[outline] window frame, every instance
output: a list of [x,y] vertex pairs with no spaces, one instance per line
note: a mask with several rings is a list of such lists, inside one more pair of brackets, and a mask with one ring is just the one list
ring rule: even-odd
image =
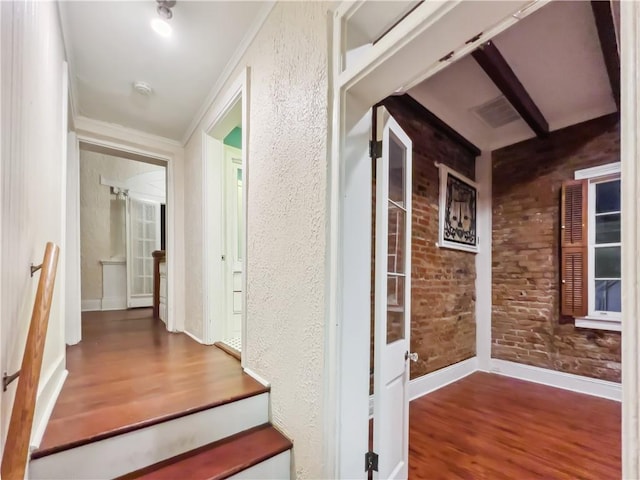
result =
[[[621,331],[621,312],[605,312],[595,310],[595,207],[596,184],[620,179],[621,163],[617,162],[600,166],[574,171],[574,180],[588,180],[588,195],[587,200],[588,210],[587,214],[588,246],[587,264],[588,292],[588,316],[575,318],[575,326],[581,328],[597,329],[613,331]],[[622,237],[619,244],[622,246]]]

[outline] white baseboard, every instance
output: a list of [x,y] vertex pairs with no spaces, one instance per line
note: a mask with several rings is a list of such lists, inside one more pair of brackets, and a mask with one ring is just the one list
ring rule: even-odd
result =
[[81,302],[81,311],[85,312],[86,311],[101,311],[102,309],[102,303],[101,299],[83,299]]
[[67,376],[68,372],[65,368],[65,357],[63,354],[55,364],[44,373],[41,377],[37,394],[36,409],[34,416],[33,426],[30,443],[31,450],[38,448],[40,444],[52,412]]
[[266,387],[270,387],[270,383],[253,371],[251,369],[244,367],[243,369],[245,373],[261,384]]
[[103,297],[101,303],[101,311],[119,310],[123,310],[127,309],[127,301],[126,297]]
[[185,334],[197,342],[204,345],[205,343],[203,340],[191,333],[186,330],[180,333],[184,333]]
[[[409,391],[410,401],[414,400],[463,378],[477,371],[485,371],[492,373],[572,391],[613,400],[621,401],[622,397],[621,384],[613,382],[551,370],[497,359],[490,359],[490,370],[479,369],[477,356],[409,381]],[[373,418],[374,398],[372,394],[369,398],[369,418]]]
[[517,363],[498,359],[491,359],[490,373],[494,373],[523,380],[590,395],[618,401],[622,401],[622,393],[621,384],[613,382],[546,369]]
[[[414,400],[430,393],[459,380],[478,370],[478,361],[476,356],[457,363],[409,381],[409,395],[410,401]],[[369,417],[372,418],[374,409],[374,395],[369,396]]]
[[409,396],[410,400],[414,400],[425,395],[461,379],[478,370],[478,362],[476,356],[446,367],[418,378],[411,380],[409,384]]

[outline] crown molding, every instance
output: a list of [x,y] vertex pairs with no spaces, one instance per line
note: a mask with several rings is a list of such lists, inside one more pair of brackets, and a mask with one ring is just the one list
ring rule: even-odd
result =
[[221,92],[223,87],[228,81],[265,22],[275,5],[276,1],[269,1],[264,3],[261,10],[258,14],[256,19],[239,45],[215,83],[187,129],[182,139],[182,145],[184,146],[188,143],[198,126],[212,107],[214,102]]
[[76,132],[80,141],[85,141],[97,138],[108,140],[109,139],[118,139],[130,144],[140,146],[162,152],[174,154],[183,152],[183,147],[181,143],[177,141],[126,127],[123,126],[81,116],[77,116],[74,121]]

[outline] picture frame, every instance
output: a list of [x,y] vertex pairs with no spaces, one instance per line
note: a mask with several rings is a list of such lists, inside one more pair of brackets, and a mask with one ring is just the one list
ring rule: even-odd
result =
[[477,225],[478,184],[470,179],[443,164],[438,163],[439,175],[439,232],[438,247],[446,248],[475,253],[479,252]]

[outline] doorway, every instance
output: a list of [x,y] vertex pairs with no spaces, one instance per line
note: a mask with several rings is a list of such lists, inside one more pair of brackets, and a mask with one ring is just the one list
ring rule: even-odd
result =
[[[344,324],[338,324],[338,337],[351,339],[369,332],[361,317],[371,309],[371,302],[361,287],[370,283],[364,275],[371,263],[370,251],[364,251],[363,245],[370,239],[371,227],[362,224],[370,218],[362,218],[362,212],[367,211],[366,204],[371,201],[371,190],[358,179],[365,178],[370,167],[368,138],[362,133],[371,127],[369,107],[392,93],[404,93],[464,57],[480,44],[478,33],[484,29],[485,41],[531,14],[544,5],[502,4],[498,2],[480,12],[471,1],[455,6],[420,4],[412,14],[412,21],[405,22],[407,29],[392,30],[384,41],[361,46],[366,61],[349,65],[351,59],[359,54],[355,48],[349,53],[342,50],[349,37],[338,28],[338,34],[346,35],[335,39],[338,53],[334,66],[340,74],[336,84],[336,109],[340,123],[334,153],[341,164],[333,164],[337,172],[333,186],[340,197],[348,200],[343,203],[336,198],[341,213],[340,224],[335,226],[341,234],[335,244],[343,275],[337,291],[338,299],[337,316],[344,319]],[[360,430],[366,423],[361,410],[366,403],[362,396],[367,375],[361,384],[353,378],[367,370],[361,359],[368,358],[362,345],[349,341],[347,346],[343,341],[339,368],[342,388],[350,393],[341,395],[340,420],[343,426],[350,424],[348,441],[341,442],[339,476],[357,476],[356,466],[348,458],[355,456],[366,440],[366,429]],[[458,29],[444,40],[443,27],[448,23],[469,26],[471,30],[463,32]],[[484,347],[476,351],[489,358],[478,358],[475,362],[492,365],[490,339]],[[484,331],[486,320],[491,318],[490,308],[487,317],[478,318],[479,330]],[[425,58],[427,44],[439,45],[431,55]],[[345,18],[354,19],[358,15],[345,7]],[[350,451],[356,435],[361,446]],[[440,36],[438,41],[428,42],[430,35]],[[478,25],[469,25],[468,18],[473,18]],[[433,29],[428,23],[437,17]],[[415,66],[421,56],[422,67]],[[459,91],[460,96],[472,89]],[[403,72],[402,78],[398,78],[397,72]],[[461,34],[459,39],[449,38]]]
[[[167,183],[166,162],[139,155],[132,158],[128,153],[82,141],[77,151],[79,196],[79,230],[81,266],[80,271],[81,310],[85,316],[90,312],[121,312],[124,319],[126,309],[145,309],[136,315],[154,317],[167,324],[168,282],[168,271],[166,263],[166,242]],[[76,326],[77,343],[81,338],[81,321]]]
[[203,191],[204,202],[203,237],[205,263],[204,274],[204,321],[205,325],[203,343],[215,344],[230,354],[241,360],[244,343],[246,275],[246,244],[247,154],[247,127],[244,109],[246,105],[246,79],[241,78],[232,89],[204,134]]
[[80,153],[81,235],[82,277],[82,299],[83,311],[121,310],[129,308],[153,307],[153,251],[162,251],[166,242],[162,235],[162,212],[166,207],[166,175],[164,166],[119,157],[94,151],[81,146]]

